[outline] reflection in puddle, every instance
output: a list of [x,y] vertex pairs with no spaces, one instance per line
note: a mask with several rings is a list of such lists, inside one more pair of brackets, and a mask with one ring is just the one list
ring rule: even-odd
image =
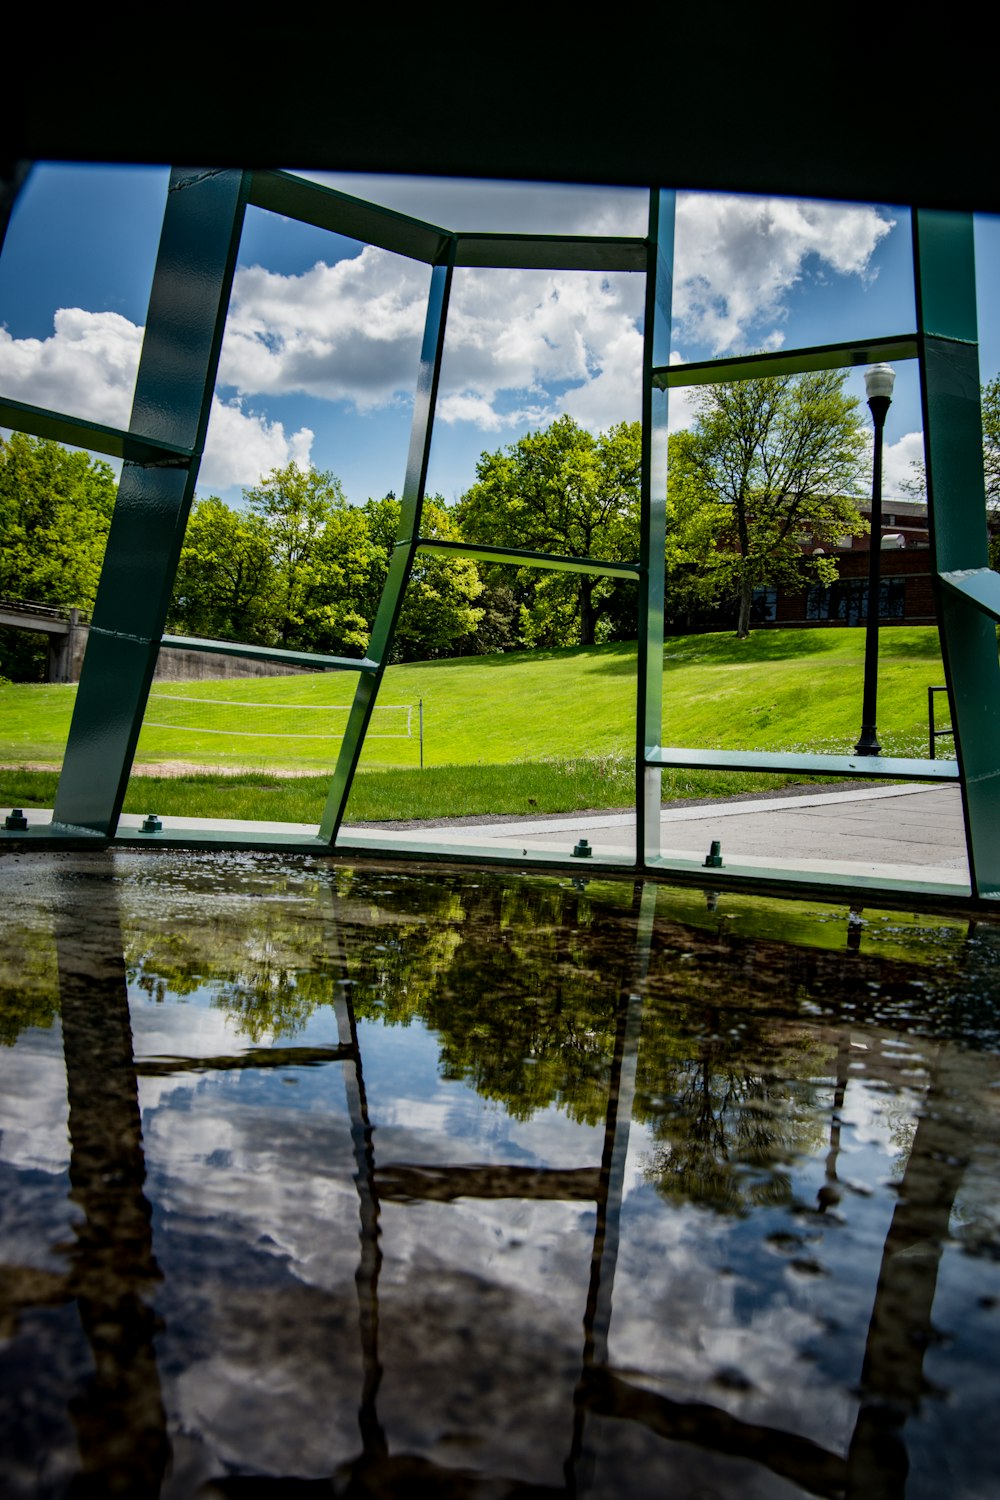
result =
[[0,1313],[2,1489],[12,1495],[285,1495],[414,1495],[987,1497],[995,1481],[993,1364],[1000,1317],[1000,943],[991,925],[592,881],[338,868],[313,860],[136,854],[4,857],[5,934],[0,965]]

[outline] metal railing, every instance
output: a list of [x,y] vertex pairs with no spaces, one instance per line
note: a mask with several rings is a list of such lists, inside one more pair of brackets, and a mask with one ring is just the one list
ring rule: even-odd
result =
[[[54,606],[2,596],[0,600],[0,610],[31,615],[42,618],[66,621],[71,620],[72,610],[68,607]],[[76,618],[81,623],[87,623],[90,617],[83,610],[76,610]]]

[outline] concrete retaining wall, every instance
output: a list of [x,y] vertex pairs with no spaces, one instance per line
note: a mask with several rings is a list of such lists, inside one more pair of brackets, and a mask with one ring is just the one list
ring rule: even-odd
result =
[[309,672],[309,668],[218,654],[192,651],[179,648],[161,646],[154,675],[155,681],[166,681],[251,678],[296,675]]

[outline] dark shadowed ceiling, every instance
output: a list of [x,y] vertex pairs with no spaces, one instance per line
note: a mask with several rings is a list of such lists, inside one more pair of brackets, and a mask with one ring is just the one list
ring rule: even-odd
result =
[[591,20],[569,10],[542,20],[526,9],[404,12],[402,18],[340,24],[335,6],[318,22],[244,23],[241,12],[206,31],[194,13],[178,16],[168,10],[132,15],[115,35],[94,10],[57,30],[55,18],[9,22],[4,39],[4,162],[42,158],[266,165],[670,185],[1000,210],[995,154],[993,55],[953,14],[918,34],[915,12],[849,8],[689,6],[675,19],[663,4],[653,11],[609,6]]

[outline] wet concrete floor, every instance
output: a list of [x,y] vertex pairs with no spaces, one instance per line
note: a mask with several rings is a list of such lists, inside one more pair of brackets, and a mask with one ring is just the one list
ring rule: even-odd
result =
[[678,1496],[781,1500],[796,1495],[983,1500],[996,1494],[996,1356],[1000,1309],[1000,930],[989,922],[602,880],[473,872],[354,869],[308,857],[124,853],[3,855],[0,875],[0,1489],[6,1495]]

